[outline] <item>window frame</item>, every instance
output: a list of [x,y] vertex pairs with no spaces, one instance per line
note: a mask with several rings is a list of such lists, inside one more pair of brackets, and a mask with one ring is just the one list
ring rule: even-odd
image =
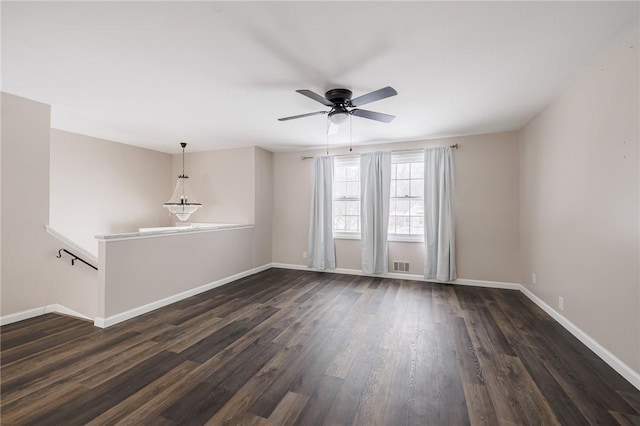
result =
[[[336,206],[336,201],[358,201],[358,212],[361,213],[361,202],[360,161],[359,155],[346,156],[334,157],[334,172],[332,198],[332,230],[334,239],[342,239],[361,240],[361,214],[358,215],[358,231],[335,230]],[[338,167],[347,167],[357,165],[358,169],[358,193],[357,197],[351,197],[343,196],[339,198],[335,196],[336,179]],[[392,165],[406,163],[423,163],[423,168],[422,180],[424,186],[424,149],[392,153]],[[405,242],[424,243],[424,232],[420,234],[406,234],[390,233],[387,227],[387,240],[391,242]],[[395,197],[390,194],[390,206],[392,199],[413,199],[422,200],[424,210],[424,188],[422,194],[418,196]],[[397,176],[392,176],[392,181],[397,180]],[[411,174],[408,180],[412,180]],[[424,212],[423,214],[423,226],[424,224]],[[389,219],[392,215],[390,210]],[[344,214],[345,218],[350,215]]]
[[[334,171],[332,195],[332,230],[334,239],[346,239],[361,240],[361,193],[360,170],[360,155],[350,155],[346,156],[334,157]],[[336,203],[341,201],[356,201],[358,204],[358,231],[336,230],[335,226],[336,214]],[[340,167],[352,167],[357,165],[358,171],[357,177],[358,187],[357,197],[343,196],[339,198],[335,195],[337,168]],[[348,216],[352,216],[354,215],[339,215],[345,217],[345,221]],[[345,182],[352,182],[354,181],[345,180]]]
[[[421,178],[423,182],[423,189],[421,195],[408,195],[400,197],[394,196],[394,194],[390,194],[390,208],[389,221],[391,218],[395,212],[391,211],[392,201],[403,200],[421,200],[423,203],[423,225],[422,229],[424,230],[424,211],[425,207],[424,202],[424,180],[425,176],[424,169],[424,150],[420,149],[420,150],[392,153],[392,171],[394,165],[400,164],[423,163],[423,172]],[[413,242],[424,242],[424,232],[417,234],[408,234],[392,233],[388,231],[387,236],[388,241]],[[411,187],[411,182],[414,178],[410,171],[409,179],[400,179],[409,181],[409,187]],[[391,177],[392,185],[395,179],[397,186],[397,175]],[[409,222],[411,219],[411,215],[409,215]]]

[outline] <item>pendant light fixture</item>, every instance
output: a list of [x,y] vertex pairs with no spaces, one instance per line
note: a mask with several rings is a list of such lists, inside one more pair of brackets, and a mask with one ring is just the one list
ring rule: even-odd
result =
[[184,161],[185,148],[187,144],[183,142],[180,144],[182,148],[182,174],[178,178],[174,191],[170,199],[166,202],[163,205],[181,221],[187,220],[191,214],[198,210],[203,205],[195,200],[189,188],[188,176],[185,174]]

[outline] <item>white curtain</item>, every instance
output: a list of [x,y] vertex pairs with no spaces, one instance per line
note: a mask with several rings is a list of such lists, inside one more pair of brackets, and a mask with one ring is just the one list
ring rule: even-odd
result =
[[365,273],[386,273],[388,269],[387,242],[389,215],[391,171],[391,152],[375,152],[362,154],[360,158],[361,178],[361,234],[362,256],[362,268]]
[[455,235],[453,199],[454,195],[454,174],[451,147],[438,147],[425,149],[425,175],[424,192],[425,214],[425,279],[433,279],[441,281],[452,281],[457,278],[455,258]]
[[332,207],[333,199],[332,195],[333,175],[333,157],[329,156],[320,156],[314,158],[314,171],[308,245],[308,266],[318,269],[335,269],[336,265],[334,243],[333,238]]

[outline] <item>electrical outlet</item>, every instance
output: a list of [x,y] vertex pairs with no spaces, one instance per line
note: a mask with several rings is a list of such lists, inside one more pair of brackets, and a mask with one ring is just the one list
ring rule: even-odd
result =
[[305,259],[307,258],[307,251],[303,251],[302,254],[302,258]]
[[532,273],[532,283],[535,284],[536,284],[536,273],[534,273],[536,272]]
[[564,309],[564,298],[561,296],[559,296],[558,303],[559,308],[562,312]]

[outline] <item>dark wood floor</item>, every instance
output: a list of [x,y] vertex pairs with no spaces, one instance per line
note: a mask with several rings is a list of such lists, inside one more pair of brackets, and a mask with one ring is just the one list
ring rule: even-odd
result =
[[640,424],[640,393],[519,292],[396,280],[272,269],[103,330],[83,321],[52,314],[1,327],[1,424],[19,424],[211,424],[388,425],[541,424]]

